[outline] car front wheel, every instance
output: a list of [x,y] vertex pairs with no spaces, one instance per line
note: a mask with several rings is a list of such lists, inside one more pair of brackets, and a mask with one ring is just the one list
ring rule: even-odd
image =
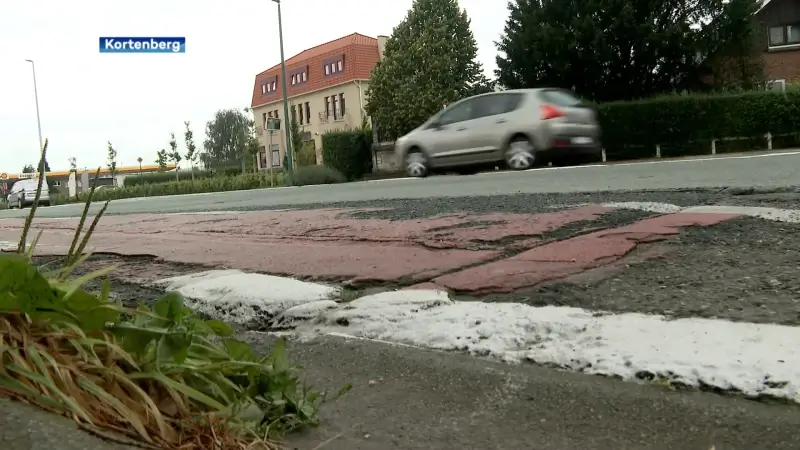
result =
[[406,157],[406,163],[405,161],[407,175],[417,178],[422,178],[428,176],[428,162],[426,157],[420,150],[416,150],[409,153]]

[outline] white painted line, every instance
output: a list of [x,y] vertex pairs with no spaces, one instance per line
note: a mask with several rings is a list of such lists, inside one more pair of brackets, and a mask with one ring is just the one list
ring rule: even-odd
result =
[[495,357],[510,362],[528,361],[586,373],[615,376],[634,381],[640,373],[649,373],[659,378],[692,386],[707,385],[727,390],[738,390],[747,395],[770,395],[800,402],[800,353],[795,350],[800,336],[800,328],[778,325],[743,323],[696,318],[672,320],[660,315],[626,314],[599,315],[592,311],[565,307],[535,307],[514,303],[457,302],[449,299],[447,293],[440,291],[394,291],[363,297],[324,315],[317,324],[310,323],[299,328],[299,334],[339,335],[441,350],[465,351],[475,355]]
[[[339,305],[329,299],[336,288],[278,277],[228,270],[207,272],[159,281],[169,289],[176,289],[187,297],[187,304],[212,317],[244,325],[271,320],[281,315],[296,318],[297,322],[281,322],[285,326],[297,325],[295,335],[301,338],[331,336],[447,351],[463,351],[475,355],[493,357],[511,363],[528,361],[580,372],[620,377],[627,380],[636,380],[643,372],[664,380],[695,386],[705,385],[752,395],[770,395],[800,403],[800,352],[796,351],[800,328],[770,324],[741,323],[708,319],[672,319],[661,315],[611,314],[567,307],[537,307],[516,303],[490,303],[452,300],[447,292],[436,290],[399,290],[362,297]],[[293,308],[298,314],[287,314]]]
[[611,208],[640,210],[645,211],[665,214],[680,213],[703,213],[734,214],[758,218],[771,221],[791,223],[800,223],[800,210],[765,207],[732,206],[724,205],[708,205],[688,207],[683,207],[673,204],[654,202],[619,202],[617,203],[608,203],[601,205]]

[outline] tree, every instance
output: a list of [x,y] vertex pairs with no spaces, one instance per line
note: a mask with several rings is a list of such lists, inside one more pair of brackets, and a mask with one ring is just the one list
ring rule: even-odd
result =
[[169,157],[166,150],[162,149],[157,152],[157,158],[155,162],[159,167],[159,171],[163,171],[162,172],[167,170],[167,165],[169,158]]
[[178,165],[181,161],[182,157],[180,153],[177,148],[177,142],[174,133],[170,133],[170,138],[169,145],[171,150],[168,156],[170,160],[174,162],[176,166],[175,171],[176,169],[176,180],[179,180],[179,169]]
[[186,120],[185,124],[184,139],[187,150],[185,157],[190,164],[191,176],[192,180],[194,180],[194,165],[197,156],[196,151],[197,149],[193,137],[193,133],[190,127],[190,122]]
[[412,130],[446,105],[467,96],[493,90],[492,84],[484,74],[482,65],[476,61],[477,45],[470,27],[470,20],[465,12],[459,6],[457,0],[414,0],[411,8],[404,19],[394,29],[385,46],[384,57],[373,70],[368,91],[369,100],[366,109],[381,132],[388,138],[395,138]]
[[112,144],[109,140],[107,150],[107,162],[112,178],[112,182],[115,186],[116,184],[117,157],[117,152],[112,145]]
[[72,156],[74,157],[69,157],[68,159],[70,170],[68,170],[72,173],[77,173],[77,164],[76,157]]
[[627,0],[512,0],[509,4],[510,14],[500,41],[496,43],[499,52],[496,73],[500,84],[510,89],[542,87],[558,87],[575,90],[582,97],[597,101],[627,100],[698,87],[704,59],[718,48],[722,40],[737,40],[742,38],[730,33],[723,37],[719,30],[730,30],[732,18],[728,16],[724,0],[695,0],[691,1],[657,0],[634,2]]
[[762,42],[756,15],[760,4],[751,0],[730,0],[725,6],[723,17],[716,25],[715,33],[716,40],[710,42],[711,50],[708,64],[710,68],[713,81],[713,87],[723,90],[733,91],[751,90],[763,86],[766,79],[764,63],[762,56]]
[[22,173],[34,173],[36,172],[36,168],[31,164],[27,164],[23,166]]
[[204,153],[198,156],[207,168],[213,169],[229,167],[235,165],[241,165],[245,162],[243,157],[247,154],[247,146],[253,125],[253,121],[246,116],[241,110],[236,109],[218,110],[213,120],[209,121],[206,126],[206,137],[203,144]]

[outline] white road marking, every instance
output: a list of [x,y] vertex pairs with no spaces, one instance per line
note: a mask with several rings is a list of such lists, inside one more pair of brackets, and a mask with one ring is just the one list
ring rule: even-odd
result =
[[800,223],[800,210],[765,207],[734,206],[724,205],[708,205],[688,207],[683,207],[673,204],[654,202],[618,202],[602,204],[607,207],[622,209],[630,209],[669,214],[674,213],[681,213],[734,214],[758,218],[771,221],[791,223]]

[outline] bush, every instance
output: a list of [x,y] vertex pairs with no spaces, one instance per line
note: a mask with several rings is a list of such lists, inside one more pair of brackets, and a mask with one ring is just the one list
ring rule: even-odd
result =
[[303,143],[297,151],[296,159],[298,166],[303,167],[308,166],[317,165],[316,149],[313,141],[308,141]]
[[773,134],[797,133],[800,129],[800,91],[781,92],[760,91],[744,93],[708,95],[704,94],[676,95],[638,101],[605,103],[596,106],[603,135],[602,139],[609,159],[649,158],[655,156],[655,144],[662,145],[662,156],[679,156],[710,153],[711,140],[728,137],[758,138],[769,132]]
[[315,165],[315,166],[298,167],[294,171],[291,177],[290,184],[294,186],[317,185],[342,183],[347,181],[344,175],[332,168],[324,166]]
[[[247,448],[270,450],[278,447],[268,440],[280,438],[287,430],[318,425],[318,408],[326,397],[298,382],[297,369],[289,363],[283,339],[274,346],[270,355],[259,357],[247,343],[233,338],[234,330],[222,321],[202,319],[184,304],[182,296],[174,292],[164,295],[151,308],[143,305],[133,310],[109,299],[109,280],[98,294],[81,288],[89,280],[107,276],[113,266],[75,279],[70,275],[89,255],[84,252],[92,233],[107,208],[107,201],[81,238],[91,199],[90,193],[69,250],[60,267],[51,267],[45,272],[31,261],[38,237],[28,246],[26,242],[41,192],[39,188],[23,228],[17,253],[0,253],[0,387],[0,393],[69,416],[96,434],[120,433],[152,448],[213,448],[223,450]],[[47,144],[45,140],[40,167],[43,172]]]
[[372,154],[371,150],[372,140],[372,132],[368,127],[357,130],[331,131],[322,135],[322,154],[323,164],[340,172],[349,181],[359,179],[372,170]]
[[[112,189],[105,189],[95,192],[93,198],[98,201],[114,200],[118,199],[188,194],[245,190],[272,187],[268,173],[251,173],[234,176],[222,176],[197,179],[193,181],[189,179],[151,184],[137,185]],[[275,186],[281,186],[285,185],[283,172],[274,172]],[[84,202],[89,194],[88,192],[82,192],[75,198],[71,199],[72,202]]]
[[[181,170],[178,180],[175,172],[153,172],[141,175],[135,174],[128,175],[124,180],[124,187],[138,186],[144,184],[154,184],[169,183],[177,181],[192,180],[192,175],[191,170]],[[194,179],[197,180],[211,178],[218,176],[234,176],[242,174],[241,167],[229,167],[213,170],[204,170],[194,169]]]

